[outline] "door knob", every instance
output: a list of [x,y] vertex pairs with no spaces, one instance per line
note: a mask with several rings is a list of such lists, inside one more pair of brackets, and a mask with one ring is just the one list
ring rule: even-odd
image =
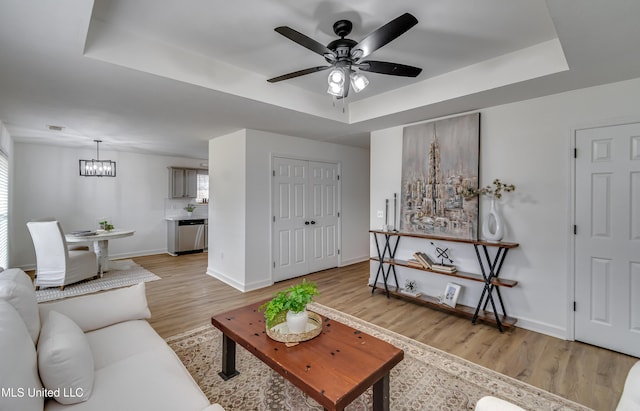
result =
[[310,224],[309,221],[304,221],[306,222],[303,224],[308,225]]
[[312,225],[316,224],[316,222],[312,220],[311,223]]

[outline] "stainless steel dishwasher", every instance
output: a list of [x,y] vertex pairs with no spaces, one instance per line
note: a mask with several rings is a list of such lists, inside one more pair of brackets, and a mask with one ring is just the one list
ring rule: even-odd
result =
[[170,226],[168,234],[168,250],[169,254],[176,255],[203,251],[205,247],[205,219],[187,219],[174,221]]

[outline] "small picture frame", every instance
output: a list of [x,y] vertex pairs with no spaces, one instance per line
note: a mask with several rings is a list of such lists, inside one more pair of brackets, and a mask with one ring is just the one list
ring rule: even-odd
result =
[[455,308],[461,289],[460,285],[453,283],[447,283],[442,300],[442,304],[443,303],[453,308]]

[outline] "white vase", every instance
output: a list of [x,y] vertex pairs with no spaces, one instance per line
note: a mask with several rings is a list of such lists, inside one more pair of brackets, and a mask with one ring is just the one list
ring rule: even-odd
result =
[[497,242],[501,241],[504,235],[504,220],[502,216],[497,207],[496,201],[495,197],[491,196],[490,209],[488,213],[483,220],[482,229],[483,238],[488,241],[493,242]]
[[286,315],[286,321],[288,329],[290,333],[301,333],[306,331],[308,320],[308,311],[304,310],[299,312],[288,311]]

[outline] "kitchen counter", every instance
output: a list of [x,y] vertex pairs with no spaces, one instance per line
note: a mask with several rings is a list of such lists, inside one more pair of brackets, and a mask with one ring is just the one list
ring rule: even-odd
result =
[[205,221],[208,220],[208,216],[174,216],[172,217],[165,217],[165,220],[170,221],[193,220],[197,220],[204,219]]

